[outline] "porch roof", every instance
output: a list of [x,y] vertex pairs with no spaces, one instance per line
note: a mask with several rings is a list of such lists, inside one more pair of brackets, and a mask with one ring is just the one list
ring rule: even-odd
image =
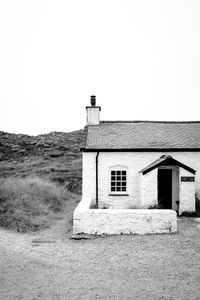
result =
[[190,167],[184,164],[179,161],[174,159],[172,156],[168,155],[162,155],[162,156],[150,164],[146,167],[141,170],[140,169],[140,173],[144,173],[142,174],[144,175],[148,173],[154,169],[159,167],[161,166],[172,165],[181,167],[195,175],[196,171]]

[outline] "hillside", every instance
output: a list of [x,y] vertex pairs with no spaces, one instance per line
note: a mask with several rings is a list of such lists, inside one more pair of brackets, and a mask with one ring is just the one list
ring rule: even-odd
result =
[[84,138],[83,130],[79,130],[67,133],[61,132],[53,132],[46,134],[36,136],[32,136],[21,134],[11,134],[0,131],[0,178],[6,178],[12,176],[17,177],[38,176],[66,186],[72,191],[81,192],[81,155],[80,148]]

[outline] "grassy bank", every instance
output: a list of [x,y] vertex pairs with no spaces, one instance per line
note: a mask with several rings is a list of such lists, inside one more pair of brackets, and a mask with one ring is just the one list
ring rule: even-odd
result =
[[62,211],[65,203],[68,199],[68,192],[54,183],[46,181],[40,178],[8,178],[6,179],[0,179],[0,226],[6,228],[13,229],[19,232],[35,231],[49,226],[57,213]]

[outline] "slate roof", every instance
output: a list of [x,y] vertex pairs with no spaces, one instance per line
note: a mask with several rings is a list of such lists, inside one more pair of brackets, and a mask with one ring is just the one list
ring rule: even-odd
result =
[[126,150],[148,150],[183,149],[181,150],[188,149],[200,150],[200,121],[188,122],[173,122],[151,121],[101,121],[100,125],[86,126],[87,135],[85,145],[82,149],[83,151],[106,150],[119,150],[117,151]]

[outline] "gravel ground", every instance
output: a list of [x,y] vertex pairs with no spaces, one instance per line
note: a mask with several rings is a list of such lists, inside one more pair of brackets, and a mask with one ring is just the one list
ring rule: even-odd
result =
[[119,236],[102,237],[85,240],[76,240],[70,239],[69,224],[69,216],[65,219],[60,219],[51,229],[35,234],[20,234],[0,229],[0,299],[4,300],[21,299],[57,299],[152,299],[162,299],[169,300],[178,299],[185,300],[200,299],[200,242],[199,238],[200,230],[200,224],[194,220],[182,219],[178,221],[179,233],[171,235]]

